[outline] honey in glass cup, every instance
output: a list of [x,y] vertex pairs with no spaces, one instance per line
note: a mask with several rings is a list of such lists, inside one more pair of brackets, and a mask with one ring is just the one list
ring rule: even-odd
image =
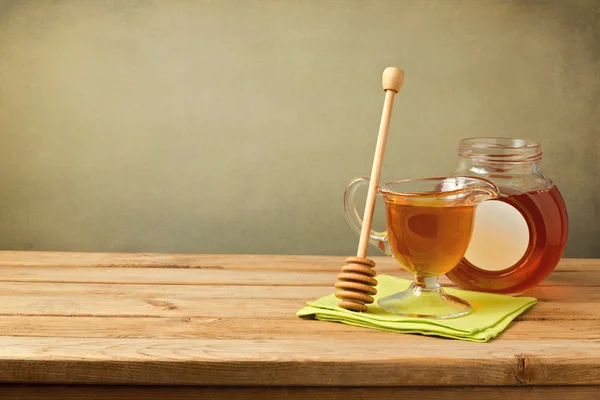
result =
[[404,204],[393,197],[386,206],[386,222],[389,245],[394,256],[404,268],[417,276],[424,277],[437,276],[445,274],[457,266],[463,257],[470,241],[473,225],[475,206],[450,206],[446,207],[433,205],[416,207],[409,204]]
[[[414,274],[414,280],[408,289],[379,299],[378,304],[385,310],[391,313],[419,318],[443,319],[459,317],[470,312],[472,308],[466,300],[446,293],[437,281],[439,276],[451,271],[463,258],[470,242],[476,207],[481,203],[498,197],[498,190],[492,182],[481,178],[469,177],[441,177],[412,179],[388,182],[377,189],[378,194],[384,199],[386,210],[386,231],[382,233],[370,232],[369,241],[389,255],[394,256],[401,266]],[[348,186],[344,194],[344,210],[348,221],[354,230],[360,234],[362,227],[362,222],[356,210],[354,197],[358,188],[369,184],[369,177],[356,177]]]

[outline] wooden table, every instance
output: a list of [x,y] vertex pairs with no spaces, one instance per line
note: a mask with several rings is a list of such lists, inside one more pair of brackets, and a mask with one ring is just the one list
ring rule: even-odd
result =
[[[387,398],[400,395],[403,399],[506,399],[508,395],[537,399],[600,399],[600,260],[566,259],[545,282],[528,294],[539,298],[539,304],[516,320],[500,337],[486,344],[377,331],[326,322],[300,320],[294,313],[308,301],[331,293],[344,257],[296,256],[120,254],[88,253],[0,252],[0,398],[39,398],[40,394],[56,399],[189,398],[210,394],[209,398],[286,398]],[[406,275],[391,258],[375,258],[379,273]]]

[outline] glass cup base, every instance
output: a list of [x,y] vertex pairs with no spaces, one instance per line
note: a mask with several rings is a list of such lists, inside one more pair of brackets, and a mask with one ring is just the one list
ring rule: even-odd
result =
[[448,319],[463,316],[471,312],[472,308],[469,302],[458,297],[447,294],[437,282],[437,278],[426,278],[422,284],[413,282],[407,290],[379,299],[378,304],[381,308],[387,312],[408,317],[436,319]]

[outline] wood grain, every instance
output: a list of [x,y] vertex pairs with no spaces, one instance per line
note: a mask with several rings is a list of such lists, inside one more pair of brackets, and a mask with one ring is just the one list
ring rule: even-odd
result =
[[[110,268],[114,267],[143,268],[188,268],[211,269],[244,269],[304,271],[320,271],[337,272],[344,263],[345,256],[284,255],[259,255],[239,254],[233,255],[211,254],[174,254],[152,253],[92,253],[70,252],[8,251],[0,251],[0,266],[31,266],[54,267],[95,267]],[[594,259],[562,259],[557,269],[563,272],[569,271],[576,272],[591,272],[600,273],[600,263]],[[402,269],[392,257],[378,256],[370,258],[377,263],[377,268],[385,271]]]
[[[234,293],[236,299],[311,299],[330,294],[334,291],[334,286],[279,286],[227,285],[182,285],[99,283],[60,283],[62,284],[39,282],[0,282],[0,296],[11,296],[26,295],[75,297],[79,296],[121,298],[168,297],[186,299],[211,299],[232,298]],[[600,290],[595,286],[564,286],[539,286],[529,291],[525,295],[535,297],[541,302],[594,302],[600,300]]]
[[87,283],[116,283],[139,284],[205,285],[225,285],[298,286],[333,286],[336,274],[332,272],[272,271],[266,272],[259,270],[189,269],[171,268],[173,269],[137,268],[55,267],[33,266],[29,267],[5,266],[0,268],[0,281],[9,282]]
[[359,399],[387,399],[419,400],[430,399],[455,400],[504,400],[514,398],[521,400],[600,400],[600,386],[567,386],[477,387],[446,387],[442,388],[422,387],[379,387],[359,388],[337,387],[189,387],[140,386],[109,386],[23,385],[0,385],[0,399],[37,400],[41,398],[64,400],[86,399],[93,400],[128,400],[133,399],[164,400],[166,396],[170,400],[183,400],[208,398],[228,400],[233,399],[283,399],[292,400],[319,399],[336,400]]
[[[180,285],[100,284],[60,283],[0,282],[0,315],[7,316],[67,316],[124,317],[209,318],[236,318],[240,319],[271,318],[295,318],[295,313],[309,301],[333,293],[334,287],[308,286],[287,286]],[[528,312],[519,316],[519,320],[600,320],[600,308],[593,305],[600,301],[600,291],[592,286],[571,287],[567,286],[539,287],[529,293],[540,301]]]
[[[376,388],[381,396],[441,396],[445,398],[498,398],[502,392],[525,398],[595,398],[600,380],[600,260],[564,260],[545,282],[526,294],[539,298],[535,307],[517,319],[499,338],[487,343],[474,343],[415,335],[403,335],[318,321],[296,319],[295,312],[308,301],[334,292],[334,282],[345,257],[307,256],[123,254],[97,253],[0,252],[0,381],[8,383],[134,385],[203,385],[184,392],[161,390],[186,396],[244,396],[295,398],[315,397],[338,398],[368,394],[362,386]],[[89,397],[86,387],[52,386],[54,398]],[[378,273],[409,277],[391,258],[376,257]],[[0,395],[12,392],[34,397],[36,387],[3,386]],[[120,386],[117,392],[97,392],[110,396],[140,390],[155,393],[153,388]],[[452,391],[447,395],[422,386],[439,386]],[[217,385],[238,386],[230,391]]]
[[[330,271],[320,272],[316,270],[296,271],[283,271],[270,270],[266,273],[258,268],[252,269],[224,269],[142,268],[123,268],[119,267],[105,268],[92,267],[38,266],[0,266],[0,282],[76,283],[154,284],[189,285],[220,285],[289,286],[322,286],[333,287],[338,271]],[[572,272],[555,271],[546,281],[542,282],[539,286],[600,286],[600,274],[590,267],[590,271]],[[399,277],[410,278],[409,274],[405,271],[395,271],[388,274]],[[452,283],[445,276],[440,278],[439,282],[445,285]]]
[[[0,320],[0,336],[95,338],[188,338],[211,339],[273,340],[294,338],[309,340],[319,340],[333,337],[337,339],[388,340],[392,338],[399,343],[418,341],[438,341],[438,338],[415,335],[394,334],[337,323],[301,320],[289,314],[286,318],[267,318],[205,317],[184,318],[108,317],[22,316],[3,316]],[[600,336],[600,324],[595,320],[574,321],[570,320],[526,320],[515,322],[500,335],[501,341],[514,340],[545,340],[556,339],[569,340],[576,336],[578,340],[597,340]]]
[[357,339],[345,339],[343,348],[337,339],[309,340],[294,339],[278,340],[182,339],[121,339],[0,337],[0,382],[115,384],[224,385],[313,386],[326,384],[333,386],[414,386],[531,385],[600,385],[600,341],[578,341],[578,346],[571,340],[538,341],[528,340],[498,341],[485,344],[446,340],[411,342],[409,346],[399,346],[394,336],[386,340],[368,341]]
[[[296,299],[242,298],[194,299],[182,299],[173,297],[121,298],[81,296],[60,296],[14,295],[12,296],[0,296],[0,315],[5,315],[88,316],[102,317],[113,316],[136,317],[177,317],[181,318],[202,317],[234,317],[242,319],[249,318],[284,318],[292,316],[312,298]],[[549,319],[558,320],[600,320],[600,308],[592,301],[586,302],[558,301],[539,302],[530,310],[518,318],[525,320]]]

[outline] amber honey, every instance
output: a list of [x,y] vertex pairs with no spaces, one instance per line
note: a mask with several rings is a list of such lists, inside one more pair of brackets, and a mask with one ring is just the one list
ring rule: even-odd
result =
[[472,231],[475,206],[420,206],[387,202],[386,210],[387,229],[390,247],[395,258],[406,269],[421,277],[437,276],[446,273],[454,268],[463,257],[468,246]]
[[542,281],[551,273],[562,256],[567,240],[567,211],[563,199],[555,185],[549,189],[519,194],[511,194],[507,188],[502,191],[507,194],[498,199],[516,208],[526,220],[529,231],[529,243],[525,252],[519,261],[505,269],[494,271],[486,270],[485,265],[475,265],[465,258],[461,260],[458,266],[447,274],[450,279],[462,288],[498,293],[513,294],[522,293]]

